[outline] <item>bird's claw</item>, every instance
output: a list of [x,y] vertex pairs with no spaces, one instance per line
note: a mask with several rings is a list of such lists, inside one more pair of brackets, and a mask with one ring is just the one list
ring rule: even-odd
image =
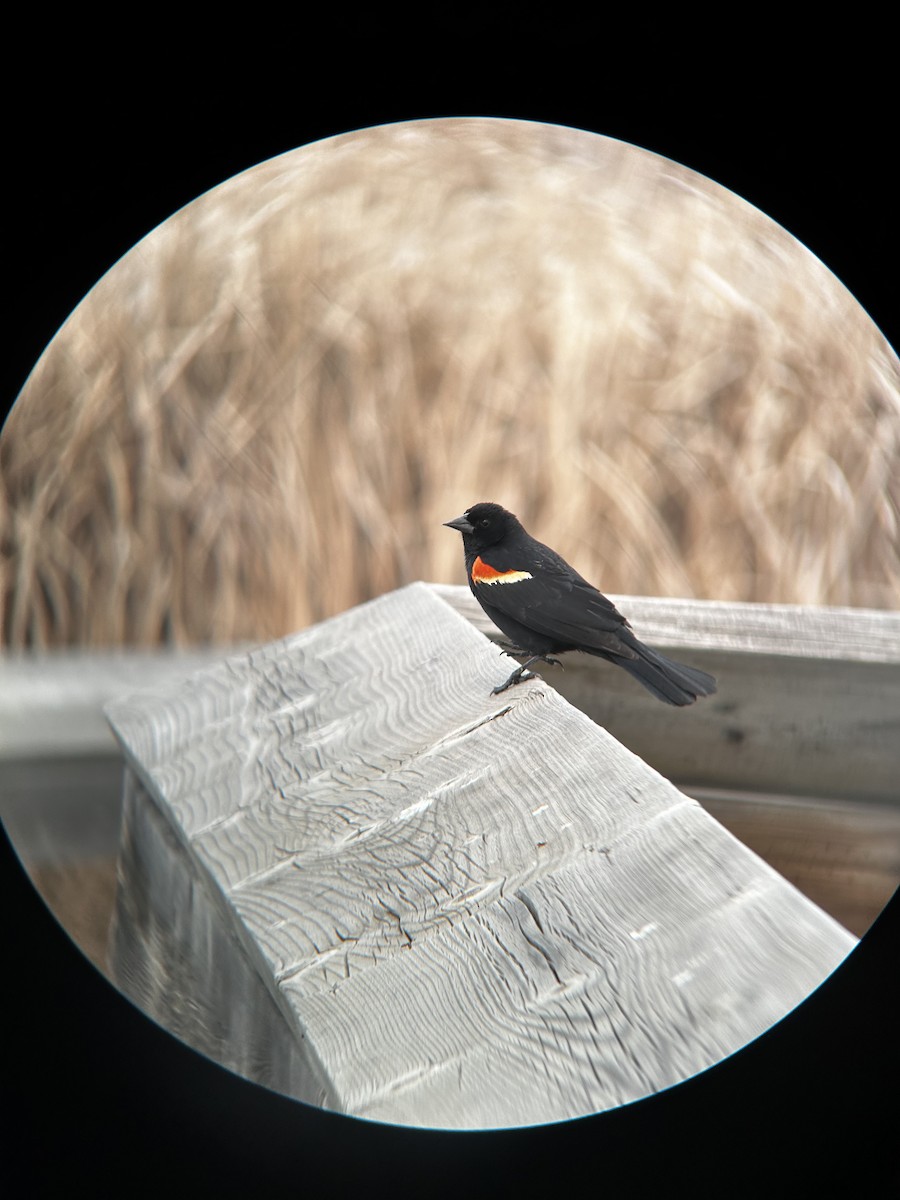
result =
[[514,671],[511,675],[503,684],[499,685],[491,690],[491,695],[498,695],[505,691],[512,686],[521,682],[539,678],[534,672],[524,668],[520,668],[516,671]]

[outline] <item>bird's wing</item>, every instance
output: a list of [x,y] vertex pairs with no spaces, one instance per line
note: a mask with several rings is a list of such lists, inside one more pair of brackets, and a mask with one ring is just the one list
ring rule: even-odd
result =
[[609,600],[548,548],[539,546],[505,571],[508,582],[479,582],[476,573],[472,573],[477,595],[488,608],[493,608],[542,635],[566,645],[586,647],[629,659],[638,657],[629,643],[626,620]]

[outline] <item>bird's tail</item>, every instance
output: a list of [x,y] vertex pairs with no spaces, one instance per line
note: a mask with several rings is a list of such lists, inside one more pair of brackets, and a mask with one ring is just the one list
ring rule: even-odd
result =
[[630,674],[658,699],[671,704],[681,706],[692,704],[698,697],[711,695],[716,692],[716,681],[713,676],[696,668],[677,663],[644,645],[635,638],[631,647],[641,656],[636,659],[615,658],[616,663]]

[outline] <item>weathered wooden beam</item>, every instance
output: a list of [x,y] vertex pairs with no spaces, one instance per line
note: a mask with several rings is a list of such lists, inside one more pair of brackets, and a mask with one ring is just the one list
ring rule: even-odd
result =
[[684,795],[538,679],[495,698],[498,651],[424,584],[415,584],[285,640],[206,669],[186,683],[111,703],[108,714],[129,764],[113,971],[137,1002],[208,1054],[246,1074],[334,1109],[387,1121],[441,1127],[495,1127],[562,1119],[614,1107],[676,1083],[737,1050],[791,1010],[841,962],[856,941]]
[[[900,803],[900,614],[869,610],[744,604],[613,596],[641,639],[676,658],[714,673],[720,686],[716,695],[682,711],[659,703],[623,672],[601,660],[580,653],[565,655],[563,668],[542,668],[542,674],[564,697],[669,778],[683,783],[714,788],[891,803]],[[504,638],[485,615],[467,587],[429,586],[481,631],[502,645]],[[496,678],[501,682],[506,666],[497,665]]]

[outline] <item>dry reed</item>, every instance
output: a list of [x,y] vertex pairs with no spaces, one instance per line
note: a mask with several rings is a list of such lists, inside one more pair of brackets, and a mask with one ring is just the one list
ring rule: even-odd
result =
[[1,630],[8,648],[269,639],[417,578],[463,582],[459,538],[440,525],[477,500],[498,499],[605,590],[730,599],[891,607],[900,598],[900,372],[896,359],[866,314],[819,261],[770,220],[726,191],[671,162],[593,135],[512,121],[430,121],[352,133],[265,163],[200,198],[148,236],[98,283],[50,344],[23,391],[0,440]]

